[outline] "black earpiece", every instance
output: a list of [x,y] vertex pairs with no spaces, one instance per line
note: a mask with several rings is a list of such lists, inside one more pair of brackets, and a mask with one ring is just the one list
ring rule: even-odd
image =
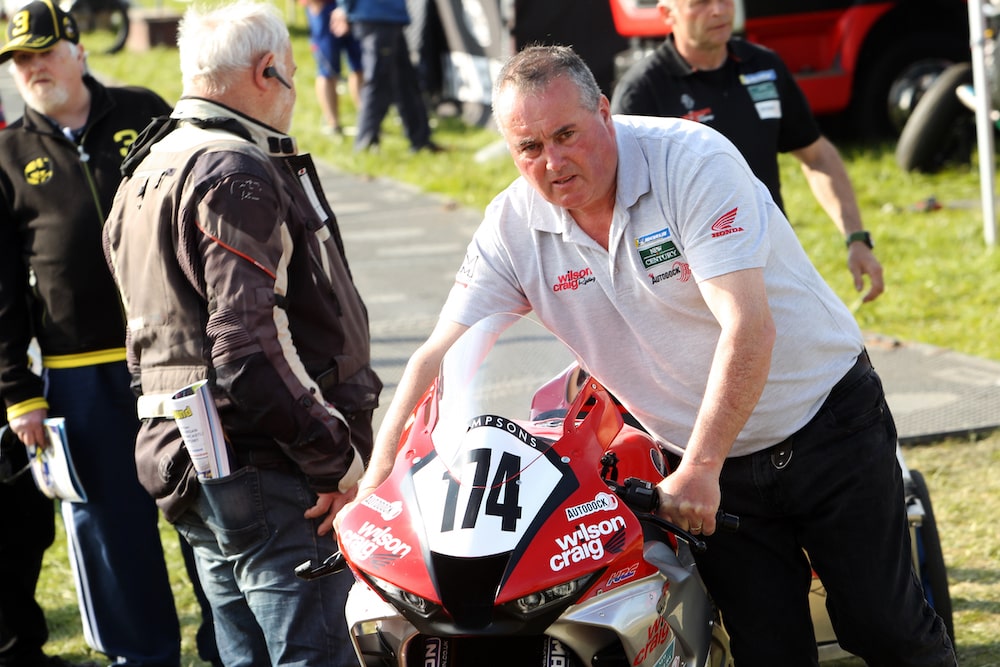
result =
[[292,88],[291,84],[283,78],[276,68],[272,66],[267,66],[263,71],[263,76],[266,78],[275,78],[283,85],[290,90]]

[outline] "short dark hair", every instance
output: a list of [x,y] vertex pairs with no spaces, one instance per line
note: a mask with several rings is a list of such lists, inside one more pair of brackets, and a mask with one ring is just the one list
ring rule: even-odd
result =
[[509,58],[498,73],[493,90],[493,102],[495,106],[500,93],[505,89],[512,86],[523,92],[536,92],[542,90],[555,79],[561,76],[567,76],[579,90],[581,104],[590,111],[597,111],[600,102],[601,90],[588,66],[572,48],[567,46],[539,45],[530,45]]

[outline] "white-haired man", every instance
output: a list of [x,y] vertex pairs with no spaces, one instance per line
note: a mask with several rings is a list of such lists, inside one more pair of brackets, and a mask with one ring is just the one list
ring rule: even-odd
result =
[[[300,155],[289,132],[296,95],[293,79],[296,68],[285,22],[271,3],[239,2],[208,10],[189,8],[177,33],[184,93],[170,118],[149,126],[124,163],[125,176],[105,228],[106,254],[127,308],[129,340],[127,351],[142,422],[136,448],[140,479],[167,516],[194,547],[199,573],[213,611],[220,654],[227,667],[275,664],[356,666],[343,615],[350,573],[308,582],[295,578],[295,565],[328,556],[335,545],[316,536],[329,533],[335,512],[350,499],[371,450],[371,418],[382,385],[371,368],[367,312],[351,278],[337,224],[323,195],[309,155]],[[207,379],[224,431],[232,473],[199,480],[167,400],[177,389]]]

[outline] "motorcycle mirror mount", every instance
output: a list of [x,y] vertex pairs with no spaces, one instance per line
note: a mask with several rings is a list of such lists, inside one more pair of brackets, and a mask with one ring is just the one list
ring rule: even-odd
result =
[[297,577],[306,581],[310,581],[324,577],[342,571],[347,565],[346,560],[339,550],[328,557],[319,565],[316,567],[311,559],[304,562],[297,566],[294,571]]

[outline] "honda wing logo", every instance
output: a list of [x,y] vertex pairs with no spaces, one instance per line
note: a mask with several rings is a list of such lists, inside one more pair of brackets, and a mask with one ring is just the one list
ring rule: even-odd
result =
[[736,219],[738,208],[734,208],[724,214],[715,221],[712,225],[712,238],[720,237],[735,233],[743,232],[745,230],[742,227],[734,226]]

